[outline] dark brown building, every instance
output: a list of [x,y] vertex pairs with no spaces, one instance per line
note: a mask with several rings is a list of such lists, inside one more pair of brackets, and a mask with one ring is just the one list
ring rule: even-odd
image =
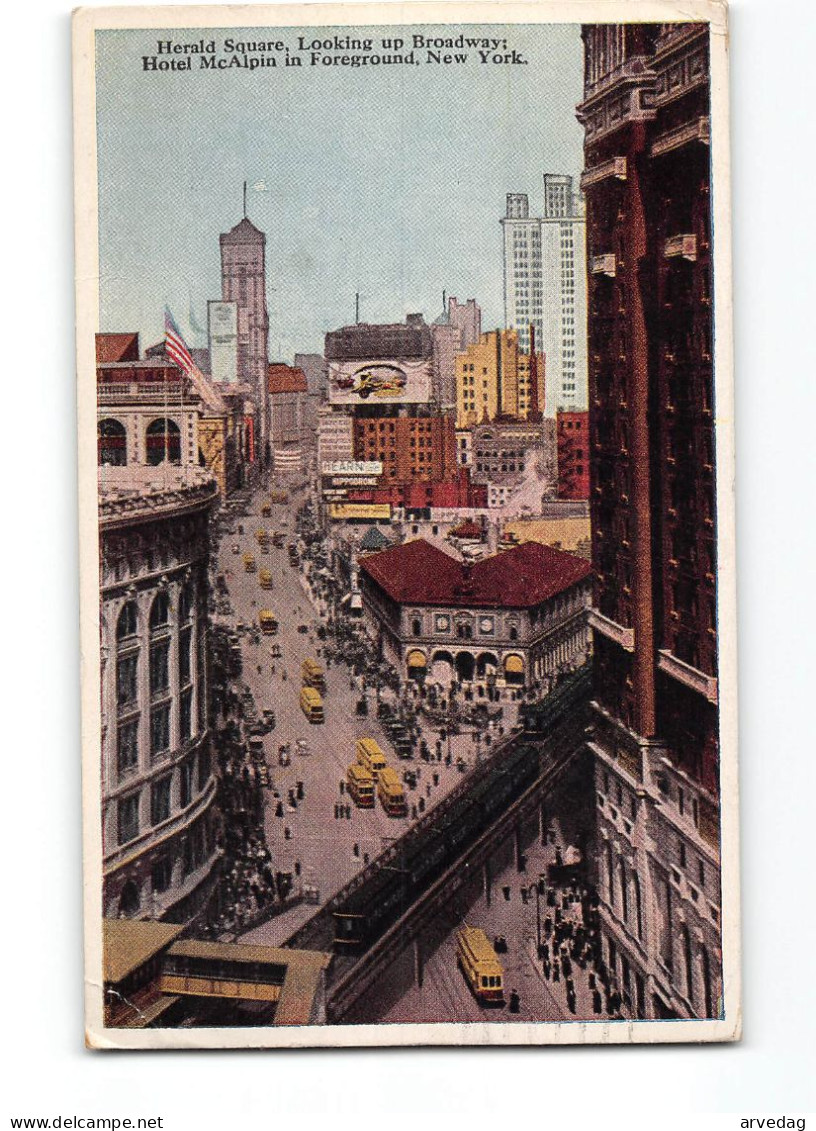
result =
[[593,623],[598,715],[593,748],[597,765],[599,887],[608,961],[631,1016],[719,1016],[721,1010],[717,671],[711,265],[708,24],[594,25],[584,27],[585,85],[578,116],[585,128],[585,171],[581,180],[587,203],[589,399],[591,502],[595,580]]
[[558,499],[588,500],[590,488],[589,469],[589,412],[565,411],[557,411],[556,416]]

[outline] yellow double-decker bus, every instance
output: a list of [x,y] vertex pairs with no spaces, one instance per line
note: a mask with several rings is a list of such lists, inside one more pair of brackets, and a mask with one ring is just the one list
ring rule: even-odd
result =
[[301,673],[303,685],[313,687],[322,693],[325,691],[325,675],[322,667],[315,659],[307,658],[302,663]]
[[476,998],[481,1004],[499,1004],[504,1001],[503,988],[503,969],[494,949],[483,930],[466,925],[457,932],[456,943],[457,963]]
[[268,609],[264,609],[259,612],[259,624],[262,633],[272,635],[277,634],[279,627],[279,623],[277,618],[273,611]]
[[266,502],[262,504],[261,511],[261,517],[271,517],[272,511],[271,502]]
[[324,723],[324,714],[323,701],[320,694],[316,689],[309,687],[303,687],[300,694],[300,707],[310,723]]
[[259,583],[261,588],[265,590],[271,590],[273,587],[273,579],[271,571],[267,568],[262,568],[259,572]]
[[251,573],[256,571],[256,562],[254,556],[248,552],[243,555],[243,564],[246,572]]
[[402,783],[393,767],[386,766],[378,772],[377,783],[377,794],[383,809],[389,816],[398,817],[405,816],[408,811]]
[[360,808],[373,808],[375,803],[375,785],[373,775],[359,763],[355,762],[348,767],[347,776],[347,791],[356,805]]
[[268,539],[268,534],[266,529],[262,527],[256,530],[255,534],[256,540],[260,543]]
[[376,780],[379,774],[387,765],[385,757],[375,738],[365,737],[357,740],[356,745],[356,753],[357,761],[369,771]]

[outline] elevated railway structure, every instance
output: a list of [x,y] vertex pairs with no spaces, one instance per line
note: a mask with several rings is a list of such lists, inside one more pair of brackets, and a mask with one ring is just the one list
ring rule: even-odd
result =
[[451,793],[354,877],[285,943],[285,947],[334,953],[327,977],[326,1019],[335,1023],[354,1018],[355,1004],[370,990],[394,961],[412,946],[415,978],[421,984],[423,965],[423,942],[459,896],[478,882],[489,901],[492,887],[491,862],[501,844],[511,840],[517,868],[523,869],[522,830],[535,817],[543,834],[547,800],[585,748],[589,721],[590,671],[584,667],[564,681],[547,699],[524,712],[521,729],[494,747]]

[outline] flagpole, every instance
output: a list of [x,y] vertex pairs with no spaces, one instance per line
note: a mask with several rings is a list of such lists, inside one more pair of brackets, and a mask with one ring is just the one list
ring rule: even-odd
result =
[[168,419],[168,396],[167,359],[165,363],[163,388],[164,394],[164,421],[163,425],[164,437],[164,474],[165,488],[168,484],[169,438]]

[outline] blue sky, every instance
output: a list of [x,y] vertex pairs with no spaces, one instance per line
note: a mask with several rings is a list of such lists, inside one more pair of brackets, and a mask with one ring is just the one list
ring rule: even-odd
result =
[[[354,320],[354,292],[361,292],[361,317],[367,321],[397,321],[413,310],[434,318],[441,309],[443,291],[481,303],[485,329],[502,321],[501,218],[507,191],[528,192],[532,211],[539,212],[543,172],[580,172],[582,133],[573,111],[581,96],[581,46],[579,25],[382,29],[388,35],[502,35],[528,59],[526,66],[481,65],[474,54],[461,66],[317,67],[208,71],[178,73],[144,73],[141,56],[155,54],[157,38],[195,43],[199,30],[106,31],[97,34],[97,96],[100,203],[101,330],[140,330],[143,346],[161,337],[165,301],[171,306],[183,330],[188,332],[190,303],[197,321],[206,326],[206,299],[220,297],[219,235],[241,219],[243,181],[266,184],[266,191],[248,191],[248,215],[267,234],[267,276],[271,357],[290,360],[295,351],[321,352],[324,332]],[[379,28],[235,29],[207,32],[207,38],[283,38],[294,45],[298,36],[379,35]]]

